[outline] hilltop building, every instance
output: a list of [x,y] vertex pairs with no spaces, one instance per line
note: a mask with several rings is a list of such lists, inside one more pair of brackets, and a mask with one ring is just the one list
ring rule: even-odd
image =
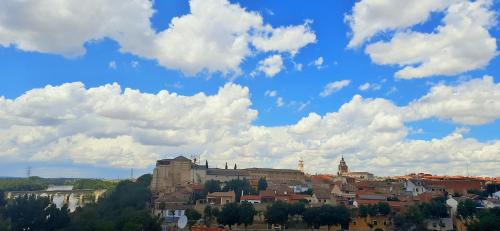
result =
[[182,186],[186,186],[192,182],[192,176],[191,174],[192,164],[191,160],[182,156],[180,156],[173,159],[168,159],[158,160],[156,164],[156,168],[154,169],[153,174],[151,185],[151,191],[161,191],[167,193],[171,193],[175,191],[176,187]]
[[192,184],[202,184],[209,180],[217,180],[222,182],[226,182],[235,179],[240,179],[257,180],[264,177],[269,183],[274,183],[279,184],[283,183],[292,184],[303,184],[305,181],[305,174],[299,170],[285,169],[259,168],[235,169],[226,169],[210,168],[205,165],[197,165],[187,158],[182,156],[171,159],[166,159],[158,160],[155,168],[153,172],[153,176],[151,186],[152,193],[170,193],[174,192],[179,188],[185,187]]

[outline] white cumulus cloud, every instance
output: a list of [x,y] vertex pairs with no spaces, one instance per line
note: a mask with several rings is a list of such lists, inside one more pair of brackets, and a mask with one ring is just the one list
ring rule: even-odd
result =
[[167,68],[179,70],[188,76],[193,76],[201,72],[241,75],[240,63],[257,53],[274,52],[295,54],[306,45],[316,42],[316,34],[311,30],[309,20],[301,25],[289,25],[275,28],[271,25],[265,24],[262,16],[256,12],[249,11],[237,4],[233,4],[226,0],[189,0],[190,12],[185,15],[174,17],[165,30],[157,32],[151,25],[150,20],[154,13],[152,1],[148,0],[91,0],[82,2],[73,0],[66,1],[52,0],[28,1],[6,0],[0,2],[0,46],[14,46],[21,50],[57,54],[69,57],[76,57],[86,54],[85,45],[107,38],[114,40],[119,44],[121,52],[125,52],[149,59],[157,60],[159,64]]
[[273,55],[263,60],[259,61],[258,65],[257,70],[262,72],[268,77],[273,77],[280,72],[284,68],[283,63],[283,61],[281,55]]
[[211,165],[222,165],[229,160],[235,160],[240,167],[262,167],[295,168],[300,157],[306,157],[306,171],[313,173],[317,172],[334,173],[341,154],[345,156],[352,171],[370,171],[380,175],[392,175],[425,170],[437,174],[464,174],[465,161],[471,162],[470,173],[474,175],[498,175],[500,140],[480,141],[464,136],[465,130],[459,129],[443,137],[426,140],[411,139],[407,136],[413,130],[404,123],[430,118],[450,119],[458,126],[490,123],[500,118],[498,99],[499,86],[490,76],[461,82],[454,85],[436,85],[424,96],[406,105],[399,106],[388,100],[380,98],[369,99],[356,95],[337,110],[321,115],[313,112],[293,124],[278,126],[252,125],[257,118],[257,111],[251,108],[250,92],[248,88],[229,83],[222,87],[213,96],[200,93],[190,96],[185,96],[163,90],[155,94],[141,92],[133,89],[123,89],[116,83],[88,89],[79,82],[33,89],[14,99],[0,98],[0,156],[6,163],[51,162],[66,162],[109,167],[140,168],[152,167],[157,159],[180,155],[199,154],[203,160],[208,159]]
[[[492,0],[481,0],[475,1],[461,0],[439,1],[421,1],[413,0],[407,1],[385,0],[363,0],[355,5],[352,15],[347,17],[354,34],[349,44],[350,47],[357,46],[377,33],[384,31],[395,31],[389,41],[379,41],[367,45],[365,51],[370,57],[374,63],[382,65],[397,65],[403,68],[395,73],[395,77],[407,79],[421,78],[439,75],[450,76],[485,67],[497,54],[496,38],[492,37],[488,30],[495,25],[495,13],[491,8]],[[442,25],[437,26],[434,31],[429,33],[414,31],[411,26],[427,21],[431,12],[444,12],[445,16],[442,21]]]
[[475,79],[462,83],[456,86],[438,85],[432,87],[429,93],[415,101],[411,102],[407,108],[407,116],[411,119],[419,120],[425,118],[435,117],[443,119],[449,119],[455,122],[474,125],[483,124],[494,121],[500,117],[500,83],[494,83],[493,77],[489,76],[482,77],[484,78]]
[[153,40],[155,33],[151,27],[149,19],[153,15],[152,2],[148,0],[137,0],[133,1],[111,0],[66,1],[52,0],[28,1],[6,0],[0,2],[0,45],[5,46],[12,45],[21,50],[57,54],[69,57],[82,56],[86,51],[84,44],[106,38],[110,38],[118,42],[121,46],[120,51],[131,53],[144,57],[150,57],[153,51],[147,44]]
[[341,81],[337,81],[331,82],[326,85],[325,86],[323,90],[319,95],[322,97],[326,97],[337,91],[338,91],[345,87],[349,85],[351,81],[349,80],[339,80]]

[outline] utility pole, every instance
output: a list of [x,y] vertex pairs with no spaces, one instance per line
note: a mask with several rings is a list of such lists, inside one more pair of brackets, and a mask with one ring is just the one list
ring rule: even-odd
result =
[[470,175],[469,174],[469,162],[470,161],[466,160],[466,164],[467,174],[468,179]]
[[26,172],[27,178],[30,178],[31,176],[31,172],[32,168],[33,167],[29,166],[26,168]]

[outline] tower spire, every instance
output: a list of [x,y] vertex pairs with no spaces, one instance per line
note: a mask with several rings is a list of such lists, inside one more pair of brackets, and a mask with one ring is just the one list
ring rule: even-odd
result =
[[338,170],[337,175],[341,176],[342,175],[348,172],[348,167],[344,159],[343,155],[342,153],[340,162],[338,166]]

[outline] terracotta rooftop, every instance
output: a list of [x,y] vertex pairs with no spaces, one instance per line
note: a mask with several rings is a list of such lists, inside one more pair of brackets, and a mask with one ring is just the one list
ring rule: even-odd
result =
[[243,195],[240,200],[242,201],[249,200],[260,200],[260,196],[258,195]]
[[206,196],[209,197],[235,197],[235,195],[234,191],[231,191],[227,192],[216,192],[210,193]]

